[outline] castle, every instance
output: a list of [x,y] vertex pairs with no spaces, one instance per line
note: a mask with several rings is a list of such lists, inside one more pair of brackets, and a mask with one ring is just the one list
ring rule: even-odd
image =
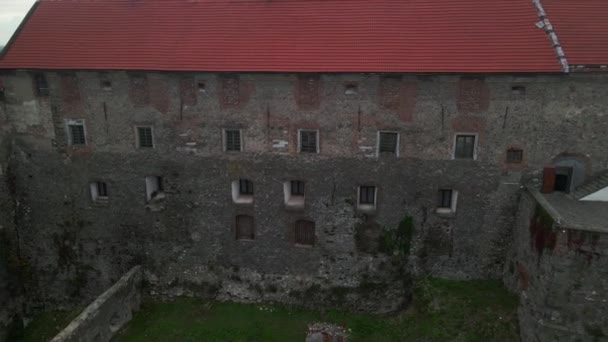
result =
[[[606,337],[608,225],[601,221],[608,186],[601,172],[608,167],[608,47],[607,5],[593,1],[476,1],[426,3],[421,1],[246,1],[242,2],[125,0],[111,2],[43,0],[37,2],[0,56],[0,158],[2,183],[0,217],[5,255],[0,261],[0,308],[0,328],[26,307],[30,310],[90,301],[136,264],[143,267],[146,282],[153,292],[171,295],[187,293],[243,301],[259,300],[318,305],[340,305],[358,310],[390,312],[408,305],[411,279],[421,274],[456,279],[497,278],[523,295],[520,318],[523,340]],[[542,184],[529,183],[542,175]]]

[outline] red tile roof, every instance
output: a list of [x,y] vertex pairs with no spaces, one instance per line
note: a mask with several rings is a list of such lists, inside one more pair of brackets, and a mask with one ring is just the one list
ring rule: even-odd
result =
[[608,0],[541,0],[547,16],[552,24],[565,54],[567,60],[570,65],[608,65]]
[[0,64],[0,68],[43,69],[184,70],[209,71],[330,72],[401,72],[472,73],[559,72],[560,68],[553,50],[543,30],[534,27],[539,18],[531,0],[240,0],[229,1],[209,0],[69,0],[42,0],[9,48]]

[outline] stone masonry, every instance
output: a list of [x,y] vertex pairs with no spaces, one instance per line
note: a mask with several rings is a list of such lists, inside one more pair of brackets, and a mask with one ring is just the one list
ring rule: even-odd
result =
[[[0,73],[7,94],[0,106],[10,156],[9,175],[16,185],[11,201],[20,204],[16,211],[1,213],[15,222],[21,258],[29,264],[24,284],[30,308],[90,301],[134,265],[143,264],[145,279],[152,291],[169,295],[196,294],[231,300],[341,305],[356,309],[385,312],[407,305],[409,275],[424,274],[456,279],[501,278],[520,191],[520,181],[564,153],[587,159],[590,172],[608,167],[608,145],[601,142],[608,130],[608,78],[597,75],[549,75],[464,77],[361,74],[218,74],[214,73],[44,72],[51,95],[38,96],[33,85],[33,71]],[[375,248],[361,248],[357,238],[363,232],[377,241],[384,229],[395,229],[407,215],[414,219],[414,237],[407,266]],[[283,183],[294,179],[306,181],[305,206],[300,211],[284,207]],[[452,160],[456,133],[467,133],[477,136],[476,160]],[[315,222],[315,244],[311,247],[294,245],[294,223],[301,218]],[[243,177],[252,181],[255,189],[252,204],[234,204],[230,185]],[[162,176],[164,196],[161,207],[146,205],[146,176]],[[378,131],[399,132],[399,155],[377,155]],[[298,153],[298,129],[319,130],[319,154]],[[357,209],[357,188],[363,185],[377,186],[377,205],[372,214]],[[437,213],[438,191],[446,188],[458,190],[457,211],[449,215]],[[86,146],[69,146],[65,120],[85,120]],[[252,215],[256,237],[251,241],[235,240],[235,216]],[[229,128],[242,130],[243,152],[229,153],[223,151],[223,130]],[[153,127],[154,149],[137,149],[135,126]],[[102,180],[108,185],[108,201],[92,202],[89,183]],[[508,148],[523,149],[523,162],[514,164],[505,162]]]

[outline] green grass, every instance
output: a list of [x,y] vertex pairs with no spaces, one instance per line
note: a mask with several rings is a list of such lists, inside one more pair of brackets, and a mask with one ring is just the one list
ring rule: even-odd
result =
[[518,341],[518,333],[516,311],[518,302],[516,296],[506,291],[500,283],[492,281],[465,281],[430,280],[419,283],[415,293],[415,304],[406,312],[389,317],[366,314],[356,314],[332,310],[323,312],[278,305],[255,305],[214,302],[191,298],[179,298],[170,303],[148,298],[132,321],[114,337],[114,341],[263,341],[303,341],[308,323],[317,321],[332,322],[343,325],[352,330],[351,341]]
[[53,311],[41,313],[42,314],[36,316],[24,330],[17,339],[17,341],[26,342],[46,342],[50,340],[70,323],[82,311],[82,307],[71,311]]

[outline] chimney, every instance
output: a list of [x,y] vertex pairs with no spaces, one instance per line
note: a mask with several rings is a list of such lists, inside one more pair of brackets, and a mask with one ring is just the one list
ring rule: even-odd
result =
[[542,193],[552,193],[554,190],[555,180],[556,176],[555,167],[551,166],[549,167],[545,167],[543,170],[543,178]]

